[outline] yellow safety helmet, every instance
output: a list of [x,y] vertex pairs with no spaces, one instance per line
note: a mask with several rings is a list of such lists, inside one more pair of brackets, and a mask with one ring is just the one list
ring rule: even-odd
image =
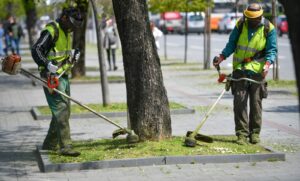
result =
[[251,19],[260,17],[261,15],[262,17],[263,11],[262,6],[257,3],[253,3],[249,5],[245,11],[244,9],[244,16],[247,18],[251,18]]

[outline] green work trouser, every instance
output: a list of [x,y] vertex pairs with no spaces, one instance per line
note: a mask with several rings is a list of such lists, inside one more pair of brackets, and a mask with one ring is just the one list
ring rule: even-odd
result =
[[[69,121],[70,115],[70,100],[55,92],[52,92],[48,90],[50,89],[44,87],[44,91],[46,96],[47,101],[52,113],[52,117],[48,133],[44,141],[44,144],[49,144],[53,146],[59,144],[60,148],[64,148],[66,146],[71,144],[70,131]],[[70,95],[70,86],[68,77],[65,75],[59,78],[59,85],[57,89],[67,94],[68,95]]]
[[[232,81],[232,92],[234,96],[234,109],[235,131],[237,136],[241,135],[248,136],[252,134],[259,134],[261,130],[262,120],[262,99],[267,97],[267,84],[260,84],[252,83],[248,81],[243,80],[236,82]],[[247,76],[247,77],[258,81],[262,81],[264,79],[259,75],[255,76]],[[239,78],[244,77],[242,73],[238,71],[233,73],[233,78]],[[248,96],[249,98],[249,104],[250,108],[249,117],[248,119],[248,111],[247,107],[248,103]]]

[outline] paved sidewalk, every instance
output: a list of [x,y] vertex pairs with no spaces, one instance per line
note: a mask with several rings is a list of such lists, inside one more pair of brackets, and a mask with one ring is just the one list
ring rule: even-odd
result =
[[[21,180],[31,181],[50,180],[103,180],[113,181],[120,180],[124,181],[147,180],[253,180],[300,180],[300,139],[298,106],[297,97],[292,93],[295,89],[278,88],[270,90],[269,98],[263,101],[264,110],[263,115],[262,144],[270,146],[279,151],[286,153],[286,161],[282,162],[235,163],[219,164],[196,164],[138,167],[95,170],[89,170],[55,173],[40,173],[34,150],[36,145],[42,143],[49,125],[49,121],[35,121],[29,112],[32,106],[47,105],[40,85],[33,87],[30,80],[20,75],[10,77],[0,71],[0,181]],[[163,66],[164,82],[167,89],[169,100],[178,102],[189,107],[206,106],[212,105],[222,90],[224,86],[217,86],[212,81],[216,75],[216,71],[195,71],[191,69],[196,65],[188,67]],[[234,134],[234,126],[232,108],[232,97],[230,93],[226,93],[215,110],[201,130],[202,134]],[[100,119],[93,118],[84,120],[74,119],[70,120],[72,137],[73,140],[105,138],[111,137],[114,127]],[[76,84],[71,87],[72,96],[84,103],[102,103],[101,88],[99,84]],[[193,130],[205,114],[198,112],[190,115],[172,115],[172,122],[173,135],[184,135],[187,130]],[[109,84],[111,102],[117,102],[126,101],[125,83],[121,84]],[[122,63],[118,61],[118,71],[107,73],[111,75],[124,75]],[[97,67],[97,62],[91,57],[86,64]],[[126,117],[116,118],[122,125],[126,126]],[[27,62],[25,68],[36,67],[33,63]]]

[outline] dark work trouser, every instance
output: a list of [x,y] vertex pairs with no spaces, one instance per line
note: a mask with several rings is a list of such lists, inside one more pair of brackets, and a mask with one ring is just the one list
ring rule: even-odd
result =
[[[60,148],[64,148],[66,146],[71,144],[70,131],[69,123],[70,113],[70,102],[71,101],[66,98],[55,92],[51,93],[50,93],[48,89],[44,87],[44,90],[49,107],[50,108],[52,113],[52,117],[47,136],[46,137],[44,141],[44,144],[48,144],[55,145],[59,144]],[[70,86],[68,77],[65,75],[59,78],[59,85],[57,89],[67,94],[68,95],[70,95]]]
[[[251,134],[259,134],[261,130],[262,120],[262,100],[266,94],[263,94],[267,91],[266,88],[266,84],[260,84],[252,83],[248,81],[243,80],[236,82],[232,82],[232,89],[234,97],[234,113],[235,127],[235,131],[237,136],[242,135],[247,136]],[[258,81],[262,81],[262,77],[248,77]],[[249,98],[249,104],[250,108],[249,117],[248,119],[248,96]],[[236,72],[235,78],[243,77]]]
[[114,67],[113,68],[116,67],[116,52],[115,54],[116,50],[117,49],[109,48],[107,49],[106,50],[107,54],[107,58],[109,66],[109,70],[110,69],[112,68],[111,65],[111,54],[112,56],[113,65]]

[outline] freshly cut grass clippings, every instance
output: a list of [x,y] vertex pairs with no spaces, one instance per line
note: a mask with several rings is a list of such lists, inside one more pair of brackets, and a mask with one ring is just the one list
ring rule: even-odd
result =
[[200,144],[193,148],[184,146],[183,141],[185,137],[180,137],[176,136],[169,139],[157,142],[158,141],[147,141],[134,144],[127,144],[126,139],[107,139],[84,141],[77,141],[73,142],[74,149],[80,151],[81,155],[78,157],[73,158],[73,157],[60,156],[55,152],[49,152],[50,156],[50,160],[55,163],[65,163],[84,162],[106,160],[120,159],[131,158],[143,158],[161,156],[173,156],[196,155],[209,155],[232,154],[242,154],[265,153],[269,153],[266,149],[259,145],[239,145],[235,143],[236,137],[234,136],[212,136],[215,142],[211,143],[197,142]]

